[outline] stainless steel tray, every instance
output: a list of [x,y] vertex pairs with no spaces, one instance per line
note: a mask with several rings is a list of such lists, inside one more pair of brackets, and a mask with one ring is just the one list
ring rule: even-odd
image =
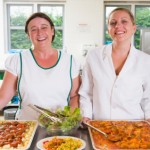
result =
[[[98,146],[95,144],[93,135],[92,134],[92,130],[94,130],[88,127],[88,132],[89,130],[90,137],[92,144],[93,149],[96,150],[105,150],[109,149],[109,150],[114,148],[109,148],[107,144],[106,144],[102,146],[103,145],[98,145]],[[141,122],[145,123],[149,125],[149,131],[150,129],[150,123],[148,121],[142,120],[92,120],[88,123],[95,121],[102,122],[114,122],[114,123],[119,121],[126,122],[136,122],[140,123]],[[121,149],[122,148],[117,148],[117,150]],[[103,136],[102,134],[101,136]],[[116,149],[115,147],[114,149]],[[139,150],[139,148],[137,149]],[[142,147],[141,149],[143,149]]]

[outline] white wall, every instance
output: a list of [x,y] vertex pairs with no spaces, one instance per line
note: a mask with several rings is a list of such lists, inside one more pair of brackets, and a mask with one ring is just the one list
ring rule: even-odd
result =
[[[103,40],[103,15],[104,17],[103,10],[103,0],[66,0],[65,5],[65,19],[64,23],[65,25],[64,32],[65,30],[64,39],[64,43],[65,47],[69,53],[71,53],[74,55],[82,62],[83,57],[82,56],[82,48],[84,44],[101,45]],[[3,0],[0,0],[0,26],[1,24],[0,31],[1,34],[0,39],[0,55],[1,57],[3,53],[4,55],[5,48],[4,41],[4,20],[3,15],[6,15],[4,14],[3,5]],[[40,1],[45,1],[49,2],[46,0],[42,0]],[[0,62],[1,64],[1,60],[0,58]]]
[[3,6],[3,2],[4,1],[0,0],[0,55],[4,53],[4,24],[3,11],[4,13]]
[[72,53],[81,60],[82,58],[82,48],[84,44],[92,44],[101,45],[103,40],[103,18],[104,14],[103,7],[103,0],[67,0],[66,4],[65,13],[65,38],[64,36],[65,43],[64,43],[66,47],[68,52]]

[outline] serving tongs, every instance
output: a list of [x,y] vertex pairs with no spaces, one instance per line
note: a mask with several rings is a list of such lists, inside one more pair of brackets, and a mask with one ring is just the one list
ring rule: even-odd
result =
[[33,105],[36,107],[41,110],[45,111],[46,113],[47,111],[50,117],[51,115],[57,118],[59,116],[57,114],[45,108],[41,107],[37,105]]
[[61,119],[57,118],[58,117],[51,116],[44,111],[47,111],[47,109],[41,107],[36,105],[29,104],[28,106],[38,112],[42,114],[46,117],[50,119],[51,121],[56,122],[62,122]]

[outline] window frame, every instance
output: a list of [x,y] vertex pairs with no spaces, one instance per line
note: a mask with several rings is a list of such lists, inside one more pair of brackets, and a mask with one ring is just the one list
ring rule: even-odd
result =
[[[24,26],[16,27],[18,26],[12,26],[11,28],[10,21],[10,7],[13,6],[32,6],[32,13],[37,12],[40,10],[40,6],[61,6],[63,10],[62,13],[63,18],[63,22],[62,26],[55,26],[55,30],[62,30],[62,48],[60,49],[63,49],[64,43],[64,21],[65,15],[64,17],[65,13],[65,4],[64,2],[66,1],[62,2],[36,2],[32,1],[34,2],[5,2],[4,4],[5,8],[4,10],[6,15],[5,17],[6,19],[4,20],[5,24],[5,32],[4,30],[5,36],[5,50],[4,52],[8,53],[8,50],[12,49],[11,46],[11,30],[16,29],[21,30],[19,29],[24,30]],[[24,48],[23,50],[25,50]]]
[[7,40],[8,38],[7,43],[7,50],[10,50],[11,48],[11,30],[15,30],[13,29],[19,30],[23,30],[23,32],[25,27],[23,26],[11,26],[10,23],[10,18],[9,20],[10,16],[10,7],[13,6],[31,6],[32,8],[32,14],[33,12],[33,4],[18,4],[14,3],[16,4],[8,4],[6,5],[7,17]]

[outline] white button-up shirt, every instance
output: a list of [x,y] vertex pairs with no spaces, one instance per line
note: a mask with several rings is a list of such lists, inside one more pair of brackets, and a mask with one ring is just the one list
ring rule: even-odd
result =
[[146,119],[150,118],[150,55],[144,53],[136,49],[132,45],[128,57],[123,67],[118,76],[116,75],[112,60],[112,45],[107,45],[100,48],[98,48],[92,51],[90,51],[86,60],[86,63],[83,69],[82,78],[82,84],[79,92],[80,96],[80,106],[84,117],[87,117],[95,119],[102,119],[100,120],[107,119]]

